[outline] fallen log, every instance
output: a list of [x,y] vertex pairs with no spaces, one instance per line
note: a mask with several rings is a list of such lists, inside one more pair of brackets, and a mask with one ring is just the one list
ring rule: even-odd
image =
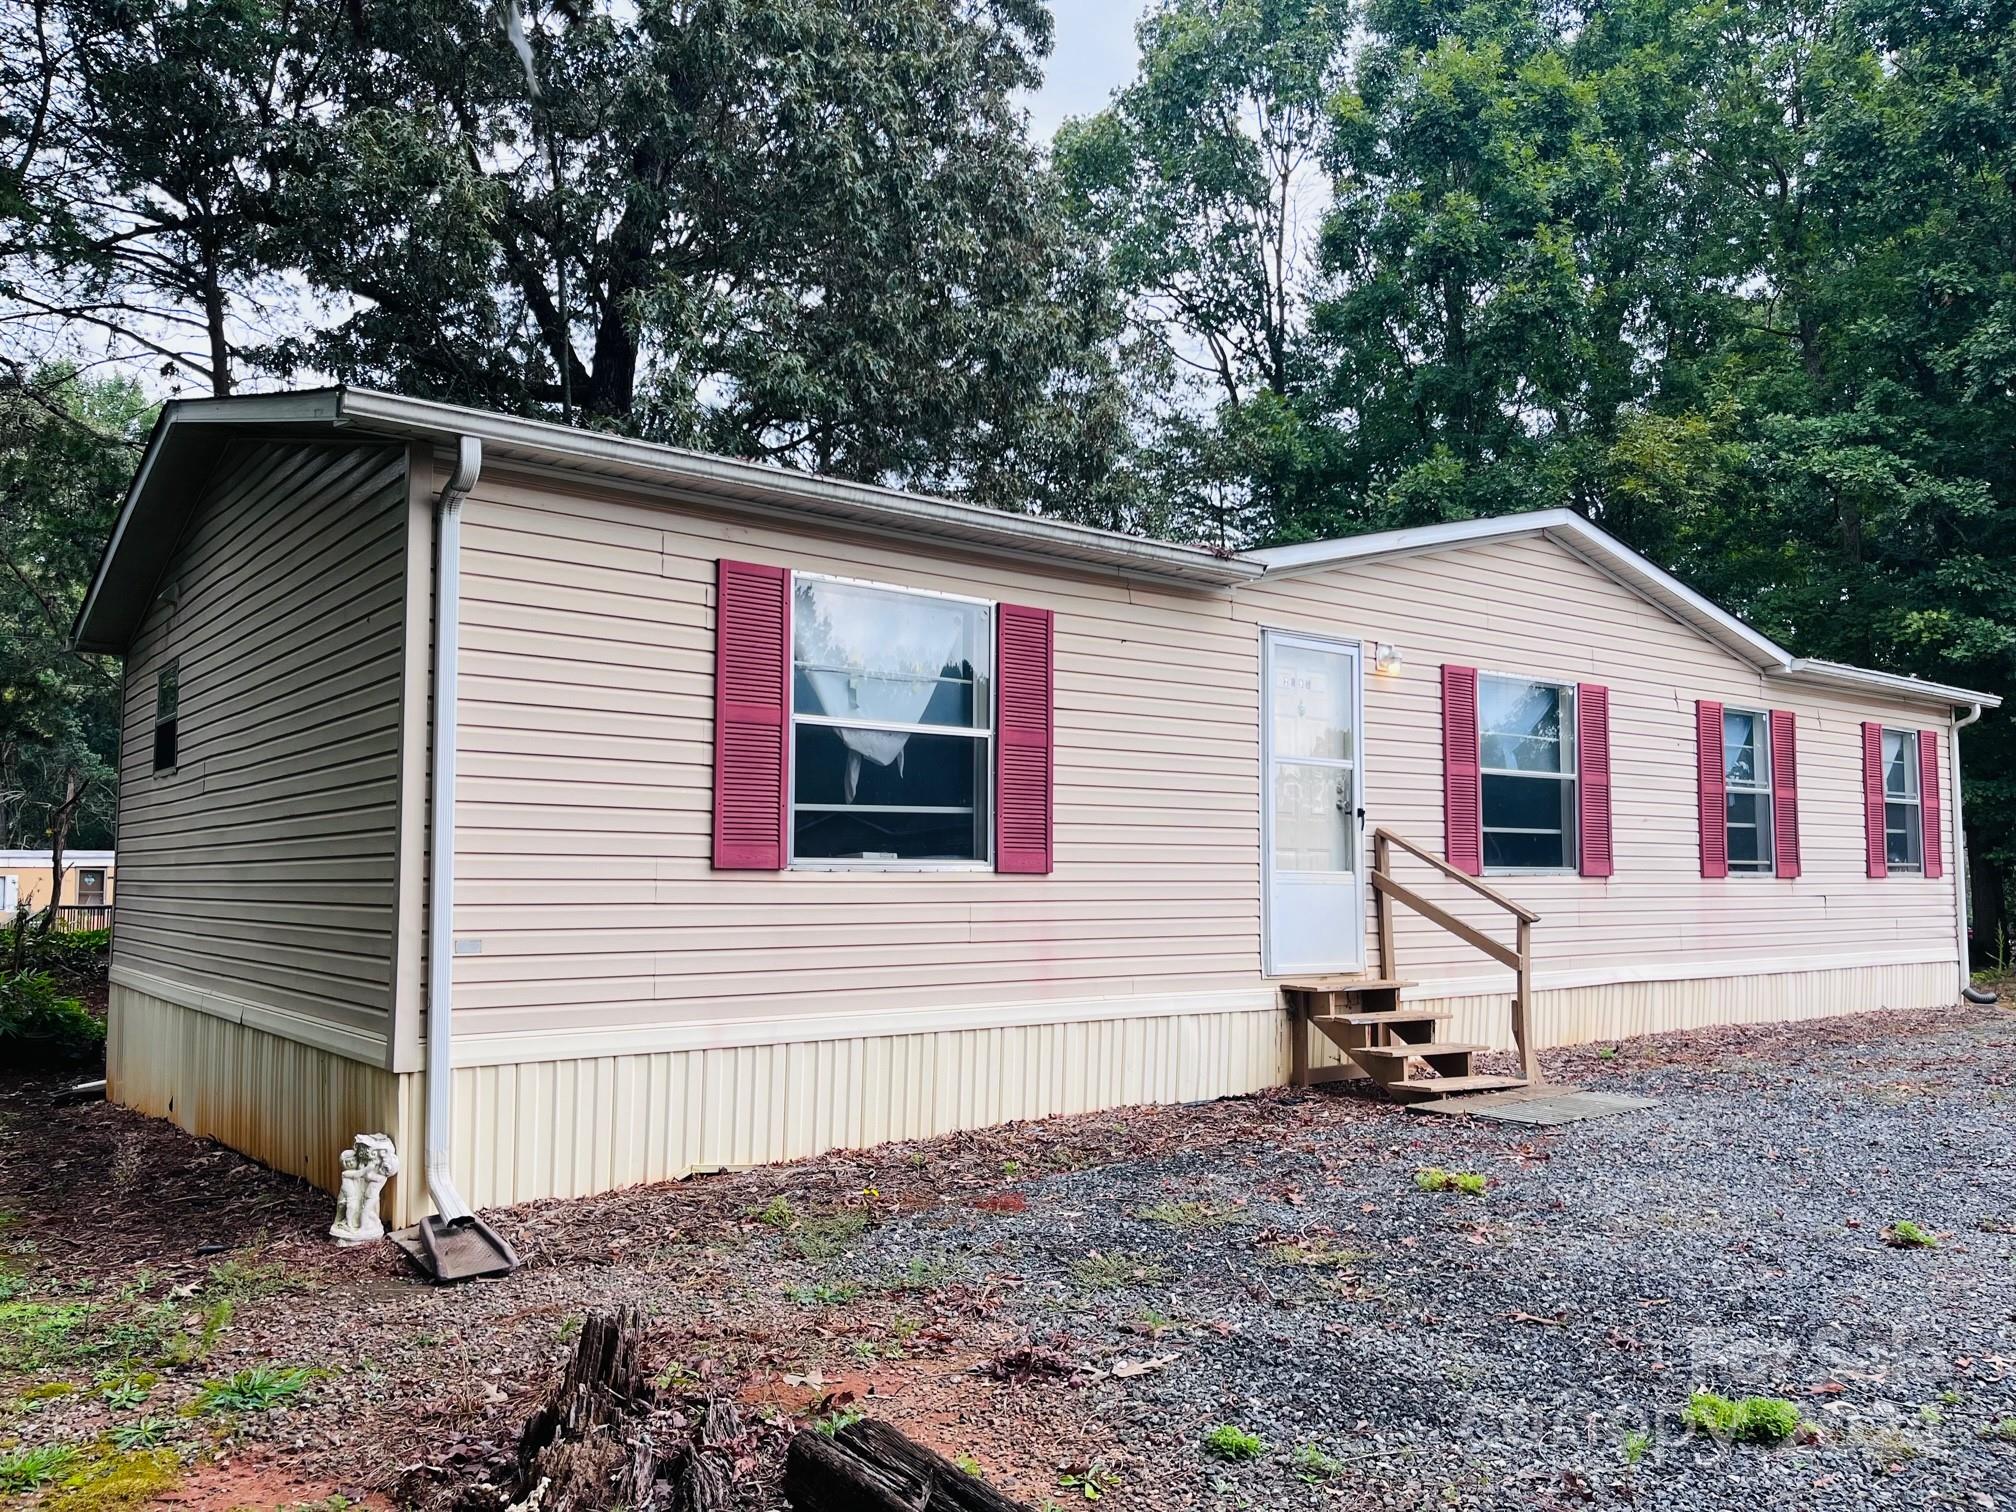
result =
[[864,1418],[829,1433],[807,1430],[794,1435],[787,1452],[784,1491],[793,1512],[1032,1512],[1026,1504],[1014,1500],[883,1422]]

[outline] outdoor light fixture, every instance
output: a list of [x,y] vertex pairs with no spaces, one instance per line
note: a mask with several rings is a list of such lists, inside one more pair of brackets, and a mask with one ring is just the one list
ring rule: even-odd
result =
[[1401,649],[1392,643],[1382,642],[1376,644],[1374,665],[1377,672],[1384,675],[1391,675],[1397,673],[1405,662]]

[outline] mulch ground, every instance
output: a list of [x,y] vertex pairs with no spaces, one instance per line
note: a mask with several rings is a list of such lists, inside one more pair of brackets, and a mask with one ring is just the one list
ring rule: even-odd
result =
[[[488,1215],[527,1262],[509,1279],[441,1290],[414,1279],[390,1248],[339,1252],[322,1240],[331,1200],[165,1124],[101,1104],[59,1105],[43,1082],[0,1087],[0,1452],[68,1445],[75,1458],[34,1495],[68,1512],[108,1505],[269,1506],[345,1498],[423,1504],[444,1500],[508,1451],[590,1306],[635,1301],[650,1317],[648,1361],[668,1388],[741,1399],[753,1424],[740,1464],[740,1505],[768,1509],[788,1433],[827,1414],[868,1411],[980,1469],[1034,1505],[1099,1499],[1113,1507],[2005,1506],[2016,1487],[2016,1013],[1961,1007],[1639,1039],[1547,1055],[1550,1078],[1660,1099],[1654,1109],[1552,1130],[1420,1117],[1352,1092],[1288,1093],[1030,1123]],[[1776,1450],[1689,1435],[1680,1415],[1694,1387],[1790,1398],[1811,1425]],[[1483,1195],[1422,1191],[1416,1173],[1432,1166],[1486,1177]],[[1253,1436],[1250,1458],[1214,1456],[1205,1440],[1221,1424]],[[1894,1249],[1882,1236],[1900,1218],[1924,1225],[1937,1247]],[[118,1500],[118,1473],[144,1459],[146,1495]]]

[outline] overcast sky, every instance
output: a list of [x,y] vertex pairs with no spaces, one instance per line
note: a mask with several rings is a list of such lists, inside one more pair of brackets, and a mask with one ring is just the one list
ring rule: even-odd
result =
[[1055,45],[1047,64],[1045,87],[1029,99],[1032,135],[1045,142],[1065,117],[1088,115],[1106,106],[1113,91],[1131,80],[1137,58],[1133,27],[1145,7],[1144,0],[1051,0],[1055,24]]

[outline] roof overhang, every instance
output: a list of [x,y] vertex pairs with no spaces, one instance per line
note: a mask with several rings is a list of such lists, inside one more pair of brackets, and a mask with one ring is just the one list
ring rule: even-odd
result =
[[1850,691],[1879,692],[1932,705],[1951,707],[1976,705],[1985,710],[1999,707],[2003,700],[1995,694],[1822,660],[1799,658],[1781,675],[1789,680],[1834,687]]
[[297,393],[174,401],[163,408],[76,623],[76,644],[85,651],[124,652],[181,534],[202,482],[225,445],[235,439],[369,439],[450,446],[466,435],[482,442],[487,459],[633,485],[678,501],[828,525],[1186,588],[1222,589],[1261,577],[1265,565],[1247,556],[1138,538],[1081,525],[703,454],[642,440],[340,386]]

